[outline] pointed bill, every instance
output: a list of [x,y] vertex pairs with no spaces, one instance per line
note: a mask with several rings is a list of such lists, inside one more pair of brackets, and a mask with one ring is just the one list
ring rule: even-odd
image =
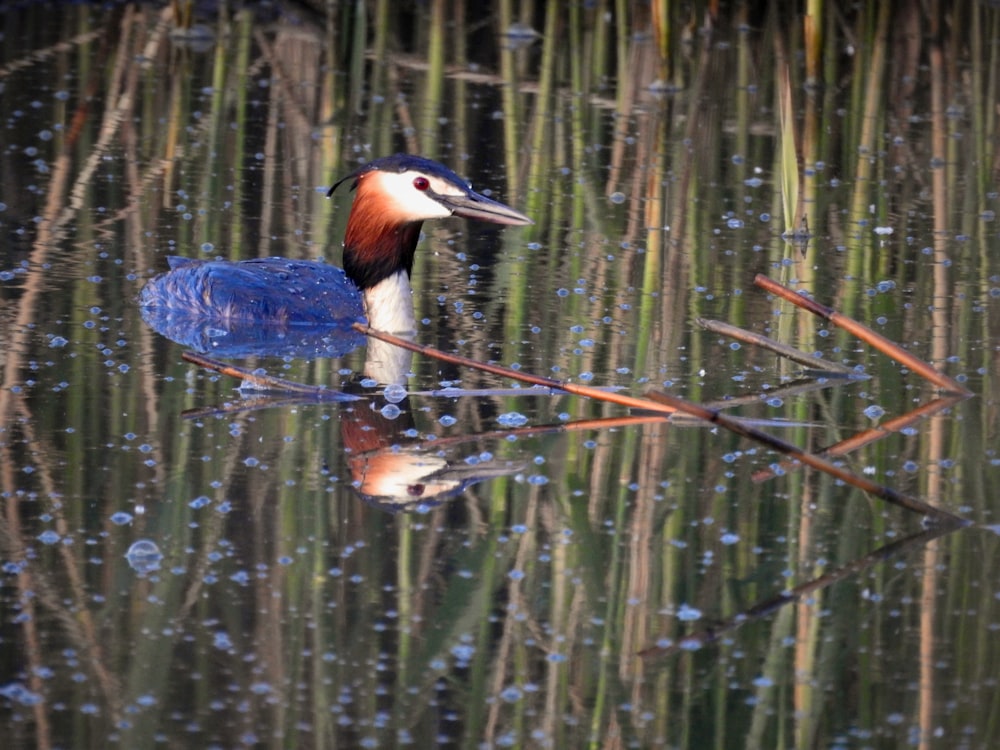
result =
[[528,216],[502,203],[493,200],[473,191],[469,190],[465,195],[450,195],[434,194],[434,198],[451,211],[454,215],[498,224],[518,226],[523,225],[529,225],[534,223]]

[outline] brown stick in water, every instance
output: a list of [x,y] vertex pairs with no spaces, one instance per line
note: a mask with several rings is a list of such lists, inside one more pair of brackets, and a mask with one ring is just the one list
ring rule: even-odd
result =
[[898,345],[863,324],[789,288],[761,274],[756,274],[754,283],[765,290],[838,326],[877,349],[927,380],[948,392],[970,396],[971,392],[956,381],[903,349]]

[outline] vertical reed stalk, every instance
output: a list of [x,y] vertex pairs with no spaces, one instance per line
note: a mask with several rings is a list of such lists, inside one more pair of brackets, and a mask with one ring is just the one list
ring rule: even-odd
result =
[[532,139],[529,165],[527,199],[528,213],[536,222],[545,223],[545,217],[548,210],[548,191],[544,189],[545,176],[551,172],[551,110],[556,62],[556,47],[564,42],[558,31],[558,24],[561,7],[558,3],[550,2],[546,6],[545,28],[539,82],[539,92],[536,98],[531,127]]
[[399,626],[397,630],[396,684],[399,695],[403,695],[412,677],[408,669],[411,662],[412,643],[413,603],[416,593],[414,588],[412,572],[413,566],[414,531],[412,525],[412,517],[401,513],[397,518],[396,582],[397,590],[396,596]]
[[[789,238],[794,237],[799,228],[800,207],[799,166],[796,143],[796,129],[789,68],[787,63],[780,67],[777,74],[779,98],[780,146],[779,169],[783,211],[785,223],[785,233]],[[778,55],[779,60],[784,56]]]
[[[518,78],[516,71],[514,51],[509,44],[502,41],[500,47],[500,61],[501,77],[503,82],[501,90],[502,100],[504,143],[504,159],[508,181],[509,201],[516,204],[521,191],[520,186],[518,163],[519,149],[520,105],[518,93]],[[513,0],[499,0],[497,34],[503,41],[505,33],[510,29],[513,22]]]
[[[853,278],[865,278],[864,265],[872,238],[868,225],[869,203],[872,199],[872,183],[875,164],[876,144],[880,115],[884,110],[883,102],[885,70],[885,52],[887,44],[890,15],[890,6],[884,3],[879,5],[877,25],[871,40],[871,52],[870,61],[864,69],[864,77],[867,81],[863,102],[860,137],[857,146],[855,180],[850,213],[850,221],[860,241],[851,246],[848,273]],[[844,313],[849,316],[854,316],[853,297],[848,297],[845,301]],[[860,58],[857,64],[865,65]]]
[[[237,45],[233,68],[237,75],[236,96],[234,119],[238,127],[238,132],[245,133],[248,126],[249,96],[250,86],[249,75],[253,28],[253,14],[248,11],[241,11],[236,18]],[[246,162],[245,155],[245,137],[238,137],[234,139],[233,164],[237,165],[237,179],[233,180],[233,219],[229,225],[230,239],[230,246],[227,251],[231,260],[243,257],[243,222],[242,217],[244,202],[242,198],[246,182],[243,178],[242,167]],[[217,115],[221,120],[223,112],[219,111]]]
[[[470,129],[464,126],[465,113],[469,111],[468,88],[466,81],[460,78],[451,83],[453,93],[451,109],[453,115],[448,118],[451,127],[450,132],[454,153],[461,154],[471,153],[474,149],[470,147]],[[465,40],[469,33],[466,21],[466,0],[454,0],[452,9],[451,32],[457,40]],[[460,43],[452,47],[452,63],[460,70],[466,69],[468,64],[465,45]]]
[[820,64],[822,56],[823,40],[823,28],[824,6],[823,0],[807,0],[806,6],[806,12],[803,18],[806,68],[806,87],[812,87],[817,85],[821,82],[820,75]]
[[[671,5],[670,0],[653,0],[650,4],[652,16],[652,25],[657,44],[660,60],[660,80],[665,83],[670,80],[671,72]],[[745,13],[745,6],[741,4],[737,12]]]
[[428,46],[428,68],[425,80],[421,126],[419,136],[419,148],[422,153],[433,158],[440,158],[440,150],[437,136],[439,128],[438,123],[442,106],[444,83],[444,56],[447,16],[447,0],[431,0],[431,13],[429,25],[430,36]]
[[668,125],[667,118],[659,117],[654,119],[656,136],[645,176],[645,224],[647,228],[645,252],[643,256],[642,287],[638,327],[647,334],[637,337],[634,367],[636,372],[646,372],[649,361],[649,351],[654,339],[654,313],[659,308],[657,292],[664,293],[664,261],[668,245],[664,228],[666,209],[666,171],[667,157],[663,147],[668,143],[667,130]]
[[[816,699],[814,686],[819,629],[824,596],[823,592],[817,592],[811,597],[797,602],[795,606],[796,631],[792,673],[794,714],[797,718],[795,729],[796,747],[808,747],[816,725]],[[802,579],[814,578],[821,572],[812,566],[814,523],[813,508],[817,507],[815,495],[817,481],[803,481],[804,488],[799,501],[798,553],[797,570]]]
[[950,342],[947,305],[946,301],[949,297],[948,260],[947,244],[949,235],[950,205],[948,198],[948,160],[947,125],[945,115],[945,73],[942,47],[944,30],[940,27],[941,8],[938,0],[931,0],[930,11],[931,24],[929,29],[931,42],[929,52],[931,87],[931,159],[934,248],[931,362],[941,364],[947,359]]
[[375,0],[373,16],[373,35],[372,50],[374,62],[372,66],[370,89],[374,95],[388,97],[388,83],[387,68],[388,42],[390,27],[390,8],[391,0]]
[[359,113],[363,111],[363,98],[365,91],[365,60],[367,45],[367,13],[365,0],[355,0],[353,18],[353,23],[350,28],[353,33],[350,48],[351,52],[349,69],[350,91],[349,98],[351,113]]
[[587,91],[584,82],[585,78],[584,67],[585,53],[583,39],[583,15],[580,3],[573,2],[569,8],[569,59],[571,88],[569,100],[571,127],[571,160],[570,168],[573,202],[570,223],[571,227],[579,229],[585,225],[586,185],[584,180],[585,154],[585,119],[588,108],[586,104]]

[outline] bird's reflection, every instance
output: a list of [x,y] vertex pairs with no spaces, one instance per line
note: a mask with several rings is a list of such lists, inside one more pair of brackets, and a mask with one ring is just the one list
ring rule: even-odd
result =
[[341,433],[354,488],[364,501],[383,510],[394,512],[423,510],[455,498],[472,485],[493,478],[514,474],[523,468],[523,463],[495,459],[491,455],[468,450],[469,442],[480,443],[477,435],[448,450],[434,441],[428,443],[411,436],[417,434],[409,397],[392,403],[380,395],[354,402],[341,408]]
[[[203,419],[259,410],[295,407],[307,404],[336,404],[339,409],[338,422],[352,486],[364,502],[389,512],[422,511],[456,498],[472,485],[494,478],[516,474],[526,466],[524,461],[496,459],[484,446],[502,441],[513,432],[535,433],[564,429],[563,425],[445,436],[419,437],[409,397],[402,388],[396,388],[397,397],[387,398],[388,391],[366,378],[346,384],[344,391],[318,389],[296,392],[264,392],[254,389],[240,389],[241,398],[219,405],[186,410],[183,416],[188,419]],[[448,398],[459,397],[455,389],[450,389]],[[228,373],[242,369],[224,365]],[[198,363],[204,365],[213,361],[199,358]]]
[[259,325],[251,325],[218,317],[211,318],[171,308],[143,306],[140,310],[142,318],[147,325],[161,335],[198,353],[226,359],[236,359],[257,356],[310,359],[340,357],[363,345],[365,337],[350,327],[355,319],[347,318],[323,322],[288,324],[275,322]]

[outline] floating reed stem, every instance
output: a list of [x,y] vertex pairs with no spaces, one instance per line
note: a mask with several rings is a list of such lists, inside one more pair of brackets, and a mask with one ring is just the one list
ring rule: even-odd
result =
[[251,386],[263,390],[279,391],[296,394],[307,395],[316,399],[335,401],[350,401],[357,400],[361,397],[324,387],[305,384],[261,373],[230,365],[194,352],[188,351],[182,353],[182,358],[187,361],[211,371],[236,378]]
[[[872,428],[863,431],[816,452],[816,455],[823,457],[833,457],[845,455],[886,437],[891,434],[900,432],[912,425],[962,401],[965,397],[951,395],[941,397],[910,411],[905,414],[888,420]],[[761,482],[772,478],[776,472],[772,467],[755,473],[751,478],[753,482]],[[778,467],[783,470],[788,470],[788,464]]]
[[666,414],[673,414],[675,409],[651,400],[608,391],[595,387],[575,384],[516,370],[499,365],[481,362],[414,342],[385,332],[379,331],[361,323],[354,323],[353,328],[364,335],[452,364],[463,366],[538,386],[555,389],[571,394],[655,413]]
[[824,370],[842,375],[858,375],[853,369],[844,365],[814,356],[788,345],[762,335],[722,321],[713,320],[702,318],[696,318],[695,322],[707,330],[771,351],[780,356],[813,369]]
[[754,279],[754,283],[765,290],[802,308],[842,328],[937,386],[948,392],[969,396],[974,395],[953,379],[903,349],[898,345],[859,322],[812,299],[802,295],[759,273]]
[[830,462],[770,434],[744,424],[718,412],[661,392],[651,391],[646,394],[649,398],[682,412],[719,426],[741,436],[763,444],[776,451],[790,456],[807,465],[885,501],[935,520],[966,524],[964,520],[950,513],[905,494],[852,473]]

